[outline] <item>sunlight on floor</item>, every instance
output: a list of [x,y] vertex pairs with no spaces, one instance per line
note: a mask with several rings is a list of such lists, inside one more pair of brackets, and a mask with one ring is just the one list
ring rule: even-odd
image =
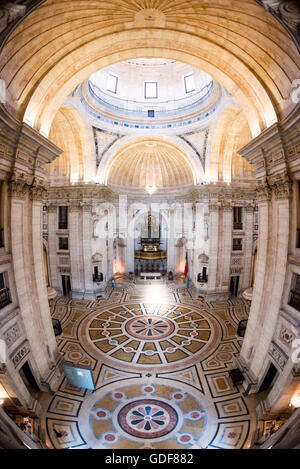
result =
[[166,284],[162,283],[150,284],[148,281],[147,284],[143,285],[141,284],[135,285],[135,288],[136,294],[142,297],[148,301],[153,301],[158,302],[168,300],[170,295],[170,292]]

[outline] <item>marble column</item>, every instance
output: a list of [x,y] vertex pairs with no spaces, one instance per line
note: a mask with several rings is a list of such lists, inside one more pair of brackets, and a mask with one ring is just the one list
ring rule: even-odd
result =
[[195,227],[194,250],[194,261],[193,268],[194,266],[193,281],[197,285],[197,277],[198,273],[203,273],[199,271],[199,255],[204,252],[204,204],[197,202],[195,206]]
[[124,244],[124,248],[122,248],[122,258],[123,272],[128,272],[127,265],[127,227],[128,223],[127,216],[127,196],[120,196],[119,198],[118,217],[118,234]]
[[81,253],[80,253],[83,240],[82,237],[82,227],[80,227],[81,212],[80,208],[78,204],[74,204],[69,206],[69,251],[70,255],[71,277],[71,294],[72,298],[82,298],[83,296],[84,285],[82,259]]
[[48,236],[49,258],[49,264],[50,270],[49,274],[50,280],[50,286],[58,290],[62,294],[61,286],[59,281],[57,259],[57,248],[58,250],[57,241],[57,237],[56,233],[58,225],[58,221],[57,212],[58,208],[57,205],[50,204],[47,208],[48,230]]
[[253,253],[253,239],[254,217],[254,207],[250,205],[246,205],[243,209],[243,223],[244,233],[245,233],[243,242],[244,244],[243,248],[244,254],[244,267],[242,279],[242,284],[241,286],[243,290],[251,286],[252,273]]
[[82,233],[83,237],[82,241],[83,253],[84,282],[84,299],[95,299],[93,280],[92,252],[91,246],[92,232],[92,213],[91,215],[92,207],[92,203],[83,203],[82,208]]
[[258,183],[257,190],[258,213],[259,219],[259,225],[260,229],[259,234],[259,240],[257,250],[256,272],[251,306],[246,333],[241,352],[241,357],[249,367],[253,359],[257,342],[259,338],[257,331],[257,326],[261,312],[264,294],[266,290],[266,273],[268,258],[269,221],[271,206],[271,192],[270,188],[265,180]]
[[37,383],[44,389],[43,385],[47,383],[50,370],[55,366],[57,355],[57,347],[50,315],[45,281],[42,251],[42,201],[41,188],[16,179],[10,181],[9,186],[11,221],[11,236],[13,267],[16,287],[21,315],[30,354],[28,356]]
[[230,202],[228,202],[223,204],[223,221],[222,240],[220,240],[222,244],[222,262],[221,277],[221,281],[219,286],[221,291],[229,291],[230,281],[230,267],[231,263],[232,243],[232,206]]
[[126,260],[126,271],[127,275],[130,272],[134,272],[134,246],[135,242],[134,235],[135,237],[134,216],[133,209],[130,205],[127,210],[128,218],[127,239]]
[[[282,173],[275,176],[270,176],[267,181],[259,185],[258,194],[259,222],[260,229],[258,247],[257,265],[253,296],[247,329],[241,353],[241,357],[249,364],[250,372],[258,380],[257,388],[259,388],[270,361],[269,355],[271,344],[279,317],[287,266],[287,262],[289,235],[290,199],[292,194],[290,181],[286,173]],[[260,334],[256,333],[259,328]]]
[[170,272],[170,271],[174,273],[175,271],[175,227],[174,218],[175,214],[174,212],[174,208],[170,208],[169,211],[169,226],[167,244],[167,271]]
[[209,247],[209,260],[208,283],[208,292],[216,292],[217,276],[217,267],[218,251],[219,229],[219,206],[215,203],[209,203],[209,238],[210,242]]

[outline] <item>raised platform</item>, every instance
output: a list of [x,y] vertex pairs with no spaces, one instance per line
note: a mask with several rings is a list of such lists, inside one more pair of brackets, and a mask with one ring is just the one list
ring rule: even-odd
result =
[[161,280],[162,274],[159,272],[142,272],[139,274],[139,278],[142,280]]

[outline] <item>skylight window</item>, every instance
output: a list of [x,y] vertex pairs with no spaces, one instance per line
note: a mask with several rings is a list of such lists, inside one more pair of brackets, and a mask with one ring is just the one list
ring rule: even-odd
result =
[[189,92],[195,91],[195,87],[194,74],[191,74],[184,76],[184,80],[185,92],[187,93],[191,93]]
[[117,93],[118,79],[118,77],[110,73],[109,72],[107,79],[107,90],[114,93]]
[[146,99],[154,99],[158,98],[158,82],[145,82],[145,95],[144,95]]

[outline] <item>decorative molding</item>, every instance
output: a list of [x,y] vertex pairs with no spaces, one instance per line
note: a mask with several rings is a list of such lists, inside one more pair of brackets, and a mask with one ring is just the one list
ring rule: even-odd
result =
[[275,342],[272,341],[269,349],[269,353],[281,370],[283,370],[288,360],[288,357]]
[[16,368],[25,357],[29,354],[30,350],[29,343],[26,341],[18,348],[19,349],[10,356],[15,367]]
[[264,8],[266,10],[273,14],[282,24],[288,31],[299,48],[300,40],[300,8],[299,4],[297,0],[257,0]]
[[30,186],[29,191],[29,198],[32,200],[38,201],[42,202],[45,194],[46,192],[45,186],[40,182],[33,181],[35,182]]
[[71,269],[70,267],[66,267],[58,266],[58,273],[63,274],[69,274],[71,273]]
[[9,197],[21,199],[25,199],[29,191],[30,184],[29,183],[26,179],[24,175],[23,174],[18,177],[17,176],[13,176],[8,182],[8,193]]
[[97,251],[98,252],[95,252],[92,256],[92,262],[95,263],[102,262],[103,258],[103,255]]
[[209,203],[209,211],[212,212],[218,212],[219,208],[219,205],[216,203]]
[[267,178],[269,186],[270,186],[275,195],[276,200],[277,199],[281,199],[288,198],[292,197],[293,193],[293,183],[288,174],[286,172],[270,176]]
[[3,332],[3,336],[6,344],[8,348],[12,346],[21,336],[22,334],[18,325],[16,321],[7,331]]
[[258,203],[267,202],[269,202],[271,199],[271,189],[267,182],[266,178],[262,180],[258,180],[257,183],[256,189],[257,199]]

